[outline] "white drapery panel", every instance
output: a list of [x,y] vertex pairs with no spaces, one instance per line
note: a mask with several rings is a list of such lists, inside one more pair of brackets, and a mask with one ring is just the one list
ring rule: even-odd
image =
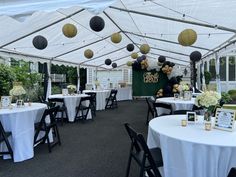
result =
[[77,85],[77,92],[79,92],[80,86],[80,66],[78,64],[77,69],[77,78],[78,76]]
[[200,89],[205,90],[206,88],[205,80],[204,69],[204,63],[202,60],[202,64],[199,66],[201,66],[202,80],[202,88]]
[[219,74],[220,67],[220,59],[217,53],[215,53],[215,64],[216,78],[217,91],[220,95],[221,93],[221,89],[220,78],[220,72]]
[[51,78],[51,62],[48,62],[47,64],[48,78],[47,89],[46,100],[48,100],[48,99],[51,94],[52,79]]

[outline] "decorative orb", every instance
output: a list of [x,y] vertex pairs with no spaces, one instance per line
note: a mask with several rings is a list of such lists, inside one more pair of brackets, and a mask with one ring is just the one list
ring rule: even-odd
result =
[[160,56],[159,55],[158,60],[160,63],[164,63],[166,61],[166,57],[164,56]]
[[90,49],[86,49],[84,52],[84,56],[89,59],[93,57],[93,51]]
[[111,36],[111,41],[114,43],[119,43],[122,39],[122,37],[120,33],[113,33]]
[[135,52],[131,54],[131,57],[134,59],[138,58],[138,54]]
[[105,62],[106,65],[110,65],[112,63],[111,59],[106,59]]
[[101,17],[97,16],[95,16],[91,18],[90,21],[90,25],[91,29],[97,32],[101,31],[101,29],[102,31],[105,25],[105,22],[104,21]]
[[77,29],[75,25],[71,24],[67,23],[69,24],[65,24],[62,29],[63,34],[67,37],[70,38],[71,38],[75,37],[77,33]]
[[125,64],[127,64],[127,66],[132,66],[133,62],[131,61],[129,61]]
[[129,52],[133,51],[134,49],[134,45],[132,44],[128,44],[126,48]]
[[140,47],[140,52],[143,54],[147,54],[150,50],[150,48],[148,44],[142,44]]
[[117,67],[117,63],[112,63],[112,67],[115,68]]
[[200,52],[199,51],[195,51],[191,53],[190,56],[190,60],[196,62],[200,60],[202,56]]
[[190,46],[196,42],[197,38],[197,34],[194,30],[190,29],[186,29],[184,30],[179,34],[178,39],[179,44],[183,45],[184,46]]
[[35,36],[32,42],[34,47],[40,50],[42,50],[46,48],[48,44],[47,39],[44,37],[40,35],[36,36]]

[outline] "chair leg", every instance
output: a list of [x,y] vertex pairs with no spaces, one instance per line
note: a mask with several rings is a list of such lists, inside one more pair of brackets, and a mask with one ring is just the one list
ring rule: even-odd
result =
[[61,125],[63,125],[64,112],[63,110],[61,113]]
[[58,129],[57,125],[56,127],[55,125],[54,129],[58,142],[59,145],[61,145],[60,135]]
[[146,125],[148,125],[149,119],[149,111],[148,109],[146,121]]
[[127,166],[126,170],[126,174],[125,177],[128,177],[129,175],[131,162],[132,161],[132,157],[130,153]]

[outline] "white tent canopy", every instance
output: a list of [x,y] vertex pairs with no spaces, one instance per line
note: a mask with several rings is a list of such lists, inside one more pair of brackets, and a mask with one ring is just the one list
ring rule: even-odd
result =
[[[15,56],[14,57],[27,60],[32,59],[40,61],[49,60],[53,63],[62,64],[100,67],[107,69],[113,68],[104,64],[104,60],[109,58],[119,66],[125,66],[127,61],[132,61],[130,54],[126,49],[127,44],[132,43],[135,45],[135,52],[139,52],[140,45],[147,43],[151,47],[151,51],[146,56],[157,59],[161,55],[167,56],[167,60],[186,67],[190,61],[189,57],[190,53],[197,50],[204,56],[218,52],[219,56],[230,48],[230,52],[235,49],[234,44],[235,43],[236,21],[234,17],[236,10],[236,4],[234,0],[172,0],[99,0],[95,1],[89,0],[36,0],[31,2],[24,0],[21,1],[13,0],[7,1],[0,1],[0,56],[7,57]],[[194,29],[199,36],[193,46],[185,47],[178,44],[178,34],[182,31],[188,28]],[[91,29],[89,25],[90,19],[97,14],[105,20],[105,28],[100,32],[96,32]],[[74,38],[68,38],[63,35],[62,28],[65,23],[72,23],[77,27],[78,33]],[[39,50],[33,47],[32,42],[33,38],[38,35],[43,35],[48,41],[47,49]],[[118,31],[122,36],[122,41],[116,45],[110,41],[110,35]],[[86,59],[83,52],[87,49],[93,50],[94,54],[92,59]]]

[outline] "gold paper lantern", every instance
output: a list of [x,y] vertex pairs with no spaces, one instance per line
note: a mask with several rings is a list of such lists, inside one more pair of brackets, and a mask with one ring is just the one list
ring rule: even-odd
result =
[[179,34],[178,39],[179,44],[183,45],[184,46],[190,46],[196,42],[197,38],[197,34],[194,30],[190,29],[186,29],[184,30]]
[[84,52],[84,56],[89,59],[93,57],[93,51],[90,49],[86,49]]
[[122,37],[120,33],[113,33],[111,36],[111,41],[114,43],[119,43],[122,39]]
[[71,24],[67,23],[69,24],[65,24],[62,29],[63,34],[67,37],[70,38],[71,38],[75,37],[77,33],[77,29],[75,25]]
[[138,58],[138,54],[135,52],[131,54],[131,57],[134,59]]
[[127,66],[132,66],[133,62],[131,61],[127,61],[126,65],[127,63]]
[[150,48],[148,44],[142,44],[140,47],[140,52],[143,54],[147,54],[150,50]]

